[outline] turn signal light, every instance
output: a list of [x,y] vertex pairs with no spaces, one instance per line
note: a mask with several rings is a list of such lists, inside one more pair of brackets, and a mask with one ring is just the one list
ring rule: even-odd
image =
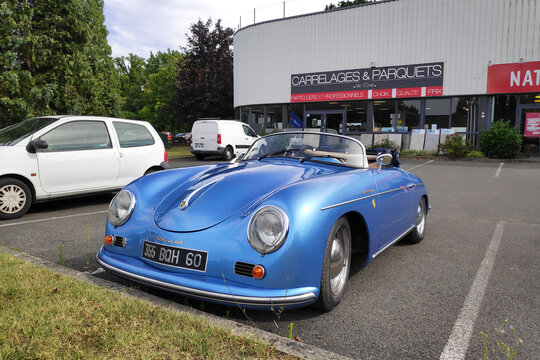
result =
[[221,134],[217,134],[217,144],[221,144],[222,143]]
[[264,278],[265,274],[265,268],[261,265],[255,265],[252,271],[252,276],[256,279],[260,279]]
[[104,241],[105,243],[110,245],[112,244],[114,239],[113,236],[109,235],[105,237]]

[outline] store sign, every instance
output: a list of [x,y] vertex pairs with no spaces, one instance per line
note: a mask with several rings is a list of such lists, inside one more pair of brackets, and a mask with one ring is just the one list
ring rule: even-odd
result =
[[526,119],[525,126],[524,137],[540,137],[540,113],[526,113]]
[[334,101],[364,99],[378,99],[408,97],[437,96],[443,96],[443,84],[444,62],[371,68],[337,71],[296,74],[291,75],[291,102]]
[[540,92],[540,61],[534,62],[516,63],[492,65],[488,67],[488,76],[487,93],[492,94],[497,94],[535,92]]

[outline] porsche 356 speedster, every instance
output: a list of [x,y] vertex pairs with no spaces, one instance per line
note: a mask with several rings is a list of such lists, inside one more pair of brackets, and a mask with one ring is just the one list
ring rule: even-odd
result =
[[245,155],[233,162],[162,171],[141,177],[127,186],[116,195],[110,204],[104,244],[97,255],[97,261],[106,270],[137,283],[202,300],[259,309],[292,308],[311,304],[328,311],[339,304],[345,292],[351,266],[351,254],[356,253],[354,259],[366,265],[391,245],[401,240],[417,243],[423,239],[429,205],[426,187],[418,177],[402,169],[395,154],[386,153],[367,155],[365,147],[356,139],[334,134],[305,132],[282,132],[259,138],[249,149]]

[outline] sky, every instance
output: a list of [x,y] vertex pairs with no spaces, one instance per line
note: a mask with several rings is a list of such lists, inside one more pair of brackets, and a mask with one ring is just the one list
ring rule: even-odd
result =
[[[253,24],[255,7],[255,19],[257,23],[263,21],[283,17],[283,1],[275,0],[104,0],[105,24],[109,32],[108,41],[112,49],[112,57],[125,56],[132,53],[148,59],[150,52],[177,50],[186,45],[186,35],[189,31],[190,25],[197,22],[199,18],[205,22],[210,17],[214,22],[221,18],[223,27],[229,27],[236,31],[240,25],[244,27]],[[339,0],[285,0],[285,15],[289,16],[322,11],[328,3],[337,3]]]

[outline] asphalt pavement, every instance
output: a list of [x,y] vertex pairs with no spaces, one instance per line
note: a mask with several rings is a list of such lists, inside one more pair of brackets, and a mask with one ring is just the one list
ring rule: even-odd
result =
[[[504,342],[517,351],[517,358],[531,359],[540,357],[540,288],[537,283],[540,276],[540,191],[540,163],[425,160],[403,160],[403,167],[421,177],[428,188],[432,208],[428,216],[426,235],[423,241],[416,245],[397,244],[387,250],[366,267],[361,267],[354,260],[346,294],[341,304],[331,312],[324,313],[310,307],[282,312],[242,311],[237,309],[193,301],[157,292],[159,296],[274,333],[287,335],[292,322],[294,335],[304,342],[341,355],[356,359],[481,359],[485,338],[487,350],[499,351],[495,342]],[[112,195],[97,196],[35,204],[22,219],[0,222],[0,245],[48,260],[88,274],[122,283],[118,278],[99,270],[94,258],[103,241],[107,207]],[[174,168],[215,162],[184,159],[169,161]]]

